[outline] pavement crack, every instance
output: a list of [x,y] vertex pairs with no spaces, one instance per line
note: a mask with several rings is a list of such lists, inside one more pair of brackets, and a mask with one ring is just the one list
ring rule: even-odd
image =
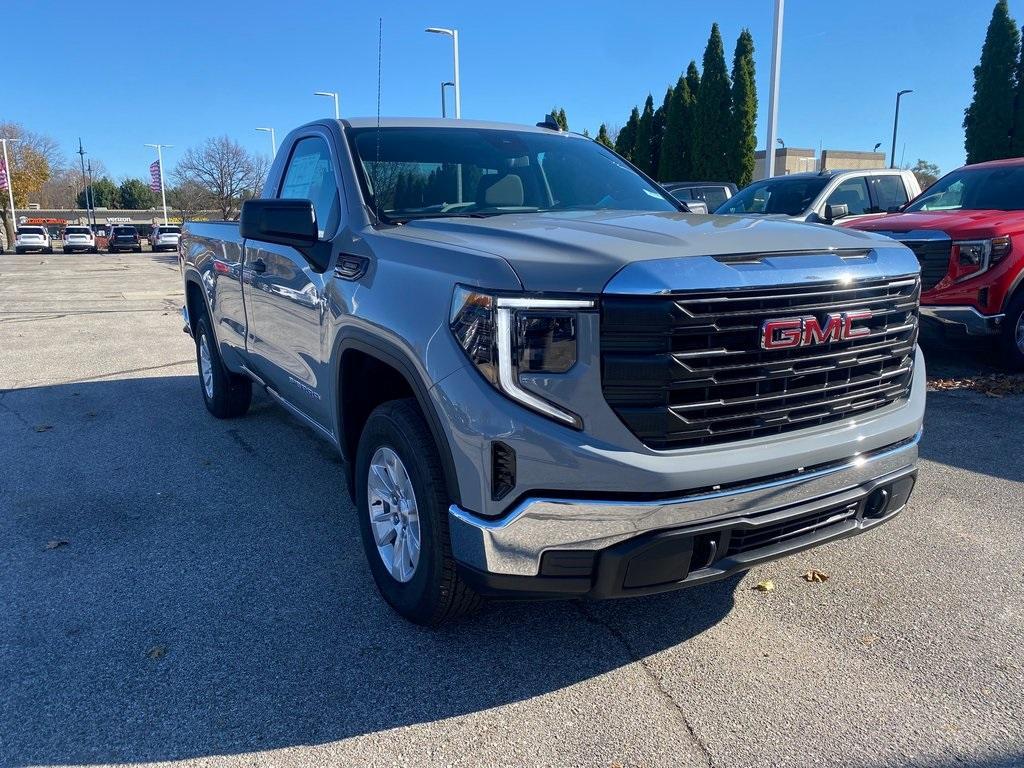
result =
[[5,391],[0,393],[0,409],[1,409],[9,413],[20,423],[24,426],[28,427],[32,426],[22,415],[3,402],[3,397],[8,393]]
[[586,621],[603,629],[616,640],[629,658],[638,664],[644,673],[654,685],[655,689],[660,696],[677,714],[687,731],[692,741],[700,750],[709,768],[715,768],[711,752],[707,746],[698,735],[682,707],[665,686],[663,680],[644,655],[635,650],[624,633],[616,627],[593,614],[585,604],[577,601],[574,605]]

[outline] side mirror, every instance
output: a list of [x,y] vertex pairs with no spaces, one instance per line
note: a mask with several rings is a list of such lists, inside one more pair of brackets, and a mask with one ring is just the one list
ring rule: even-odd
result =
[[680,201],[680,203],[686,212],[693,214],[708,214],[709,212],[707,202],[690,200],[691,201]]
[[838,219],[844,218],[849,215],[848,204],[832,204],[825,206],[825,220],[830,223]]
[[290,246],[300,250],[306,249],[316,244],[319,237],[314,207],[311,201],[295,199],[257,199],[243,202],[240,221],[240,234],[244,238]]

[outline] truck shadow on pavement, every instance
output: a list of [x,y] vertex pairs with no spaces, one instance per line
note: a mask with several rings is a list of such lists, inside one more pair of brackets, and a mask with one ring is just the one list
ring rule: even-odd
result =
[[411,626],[395,616],[376,593],[363,558],[354,510],[347,497],[340,460],[331,449],[261,397],[246,419],[220,423],[204,411],[194,375],[77,383],[0,392],[0,614],[0,764],[77,764],[176,760],[320,743],[470,713],[543,695],[608,672],[697,636],[729,614],[739,577],[697,589],[650,598],[601,604],[543,603],[492,605],[476,616],[434,631]]

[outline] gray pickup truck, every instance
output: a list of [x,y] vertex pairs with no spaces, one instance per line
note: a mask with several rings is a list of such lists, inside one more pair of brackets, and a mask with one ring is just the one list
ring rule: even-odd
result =
[[[893,240],[861,232],[753,218],[694,215],[620,157],[587,138],[556,130],[470,121],[377,118],[314,122],[292,131],[279,150],[260,198],[244,203],[240,223],[187,223],[178,249],[186,294],[185,329],[195,341],[202,397],[218,419],[244,415],[254,383],[342,453],[370,570],[383,597],[409,620],[431,625],[468,611],[485,596],[606,598],[649,594],[719,579],[771,559],[874,528],[903,510],[914,484],[926,389],[924,362],[917,346],[919,265],[911,251]],[[281,466],[281,483],[302,482],[302,472]]]

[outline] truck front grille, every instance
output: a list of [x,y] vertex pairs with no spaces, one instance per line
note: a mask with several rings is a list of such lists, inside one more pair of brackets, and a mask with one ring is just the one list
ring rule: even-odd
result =
[[[935,287],[948,273],[952,249],[952,239],[945,238],[934,240],[912,240],[900,241],[914,252],[921,266],[921,275],[922,291],[928,291]],[[900,235],[894,232],[893,237],[898,240]]]
[[[651,449],[671,449],[710,445],[788,432],[840,420],[885,407],[909,395],[918,324],[919,280],[912,275],[896,279],[717,291],[690,292],[651,296],[604,296],[601,302],[602,387],[607,402],[630,430]],[[787,349],[761,349],[761,327],[764,320],[825,315],[870,309],[872,317],[858,324],[871,332],[858,338]]]

